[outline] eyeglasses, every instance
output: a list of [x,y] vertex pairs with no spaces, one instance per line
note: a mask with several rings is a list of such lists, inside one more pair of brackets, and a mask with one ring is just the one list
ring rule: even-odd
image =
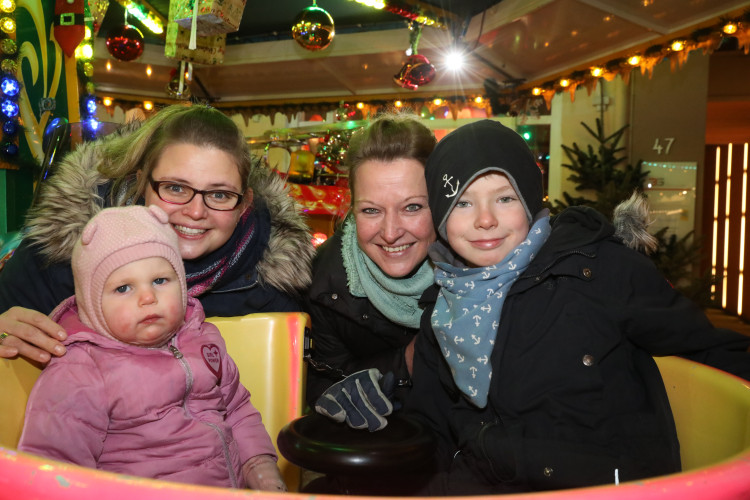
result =
[[171,181],[156,181],[149,177],[150,186],[162,201],[172,204],[184,205],[192,201],[196,194],[201,194],[205,205],[210,209],[220,211],[230,211],[235,209],[243,199],[242,195],[231,191],[219,190],[198,190],[189,186]]

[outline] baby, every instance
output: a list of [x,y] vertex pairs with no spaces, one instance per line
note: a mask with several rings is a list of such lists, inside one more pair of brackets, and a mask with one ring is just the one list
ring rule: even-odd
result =
[[24,429],[17,449],[72,463],[126,474],[194,484],[276,491],[287,491],[277,467],[274,446],[262,423],[260,413],[251,405],[249,392],[239,383],[239,373],[216,326],[206,322],[200,301],[187,296],[185,272],[175,233],[169,227],[167,214],[158,207],[136,206],[104,209],[87,224],[73,252],[72,261],[76,295],[62,302],[50,316],[68,331],[67,354],[50,362],[35,384],[28,402]]

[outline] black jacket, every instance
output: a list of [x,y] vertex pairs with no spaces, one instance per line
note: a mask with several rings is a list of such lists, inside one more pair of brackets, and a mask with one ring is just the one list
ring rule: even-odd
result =
[[592,209],[572,208],[552,219],[552,233],[538,255],[513,285],[505,301],[491,361],[493,368],[487,408],[479,410],[459,394],[431,329],[430,316],[438,290],[434,288],[422,319],[422,329],[417,341],[409,411],[432,427],[438,437],[441,472],[433,478],[430,494],[463,494],[554,489],[613,483],[616,469],[621,482],[680,470],[679,446],[666,393],[652,356],[679,354],[750,378],[749,338],[736,333],[714,329],[701,310],[671,287],[647,257],[622,245],[609,222]]
[[[405,327],[394,323],[388,319],[366,298],[355,297],[348,290],[346,273],[341,252],[341,234],[339,230],[319,247],[313,262],[313,273],[312,284],[304,298],[304,309],[311,315],[312,363],[308,365],[307,382],[307,399],[310,406],[331,385],[342,377],[363,369],[376,368],[383,374],[394,372],[398,386],[395,396],[402,401],[407,394],[410,380],[404,357],[405,347],[417,333],[418,329]],[[315,366],[321,366],[322,371],[315,370]]]

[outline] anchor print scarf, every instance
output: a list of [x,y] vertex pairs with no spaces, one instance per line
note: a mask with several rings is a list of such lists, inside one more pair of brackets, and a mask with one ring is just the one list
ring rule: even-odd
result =
[[549,220],[548,215],[536,221],[530,230],[527,238],[496,265],[478,268],[457,267],[443,262],[436,262],[435,281],[441,288],[431,319],[433,331],[450,368],[456,385],[473,404],[480,408],[486,407],[492,371],[489,359],[492,353],[505,297],[514,282],[525,270],[546,241],[551,231]]

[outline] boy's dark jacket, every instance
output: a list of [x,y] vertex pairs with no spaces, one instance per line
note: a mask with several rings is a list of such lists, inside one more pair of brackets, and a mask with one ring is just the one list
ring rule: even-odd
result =
[[[110,183],[96,169],[101,160],[102,150],[99,144],[107,138],[83,144],[65,157],[42,187],[39,198],[28,214],[26,232],[23,240],[0,274],[0,312],[17,305],[48,313],[74,292],[70,260],[72,249],[83,228],[95,213],[112,204],[108,199]],[[259,165],[254,170],[250,185],[253,189],[255,209],[268,210],[272,227],[267,247],[258,262],[247,261],[240,272],[233,278],[199,297],[207,316],[237,316],[257,312],[288,311],[300,310],[299,295],[310,284],[310,264],[314,253],[308,227],[280,177]],[[132,122],[115,134],[126,134],[138,127],[139,122]]]
[[416,345],[412,389],[406,409],[427,422],[439,436],[439,457],[443,471],[452,466],[469,472],[472,492],[493,492],[539,490],[614,483],[617,468],[620,482],[680,470],[679,449],[673,419],[654,356],[678,354],[750,378],[749,338],[733,332],[714,329],[700,309],[670,286],[648,257],[623,245],[609,222],[595,210],[575,206],[552,218],[552,233],[538,255],[511,288],[505,301],[497,336],[491,360],[493,371],[487,410],[479,410],[459,394],[432,332],[430,318],[438,288],[423,296],[427,303]]

